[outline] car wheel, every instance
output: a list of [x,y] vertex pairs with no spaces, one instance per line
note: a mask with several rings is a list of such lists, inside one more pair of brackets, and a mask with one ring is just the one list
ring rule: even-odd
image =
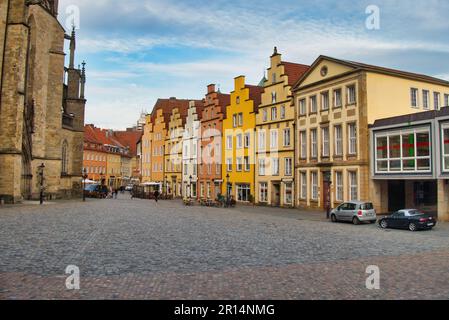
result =
[[335,223],[339,221],[338,220],[335,214],[332,214],[331,217],[331,221]]
[[354,217],[352,221],[354,225],[359,225],[360,224],[360,220],[356,217]]
[[387,229],[388,227],[388,222],[385,220],[381,220],[380,225],[381,228],[383,229]]
[[415,223],[410,223],[409,226],[409,230],[413,232],[417,231],[417,227]]

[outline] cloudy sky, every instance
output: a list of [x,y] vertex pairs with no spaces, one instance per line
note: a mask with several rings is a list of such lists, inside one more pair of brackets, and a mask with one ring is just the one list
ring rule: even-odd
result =
[[[300,63],[311,64],[320,54],[441,77],[449,80],[449,0],[369,0],[351,1],[331,0],[181,0],[60,0],[60,19],[64,26],[70,26],[74,16],[77,26],[79,21],[77,52],[78,62],[87,61],[88,80],[86,93],[88,101],[86,122],[113,129],[122,129],[134,124],[143,109],[150,113],[157,98],[172,97],[191,99],[202,99],[209,83],[218,83],[224,93],[232,90],[234,76],[246,75],[248,83],[256,84],[261,80],[275,45],[283,55],[283,60]],[[366,27],[367,9],[371,4],[380,8],[380,30],[371,30]]]

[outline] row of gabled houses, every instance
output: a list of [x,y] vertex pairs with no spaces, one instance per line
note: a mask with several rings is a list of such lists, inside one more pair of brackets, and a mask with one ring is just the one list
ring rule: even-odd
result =
[[[443,219],[449,216],[441,197],[449,197],[445,170],[449,170],[448,137],[442,132],[441,145],[435,146],[431,136],[437,132],[413,131],[411,124],[404,121],[406,135],[394,135],[393,139],[374,141],[373,135],[380,121],[401,122],[387,119],[423,113],[433,115],[437,111],[445,114],[449,101],[449,82],[429,76],[321,56],[311,66],[283,61],[275,47],[266,76],[257,86],[246,84],[244,76],[235,77],[233,92],[229,94],[222,93],[213,85],[209,85],[204,100],[158,99],[152,113],[147,115],[142,138],[138,145],[142,183],[176,197],[189,197],[199,199],[215,199],[219,194],[232,196],[239,202],[273,206],[324,209],[352,200],[370,200],[381,213],[407,207],[416,207],[439,212]],[[436,171],[438,165],[447,166],[444,170]],[[379,153],[384,159],[372,158]]]
[[134,128],[126,131],[116,131],[98,128],[91,124],[85,126],[84,137],[83,171],[86,175],[86,178],[94,182],[108,186],[112,188],[119,188],[126,185],[140,183],[140,161],[137,156],[137,143],[141,138],[142,132]]

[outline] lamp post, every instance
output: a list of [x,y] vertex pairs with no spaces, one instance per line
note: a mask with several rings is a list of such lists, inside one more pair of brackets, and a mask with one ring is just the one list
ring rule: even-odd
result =
[[44,173],[45,165],[43,162],[38,168],[39,172],[40,182],[40,205],[42,205],[44,201]]
[[87,201],[86,200],[85,190],[86,186],[86,180],[88,177],[87,171],[85,167],[83,170],[83,202]]
[[164,178],[165,183],[164,181],[165,189],[165,194],[167,197],[168,193],[168,178],[166,175]]
[[228,199],[230,195],[229,188],[230,183],[229,178],[230,180],[230,176],[228,173],[226,176],[226,193],[227,199]]
[[327,190],[326,197],[325,205],[326,207],[326,216],[328,220],[330,218],[331,206],[331,184],[332,186],[331,171],[324,173],[324,183],[328,184],[327,185],[326,192]]
[[189,177],[189,201],[191,201],[192,195],[192,182],[193,178],[191,174]]

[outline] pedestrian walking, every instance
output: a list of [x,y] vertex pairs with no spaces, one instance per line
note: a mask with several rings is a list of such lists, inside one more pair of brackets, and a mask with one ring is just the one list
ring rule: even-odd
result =
[[157,204],[158,200],[160,194],[158,190],[155,190],[154,195],[154,197]]

